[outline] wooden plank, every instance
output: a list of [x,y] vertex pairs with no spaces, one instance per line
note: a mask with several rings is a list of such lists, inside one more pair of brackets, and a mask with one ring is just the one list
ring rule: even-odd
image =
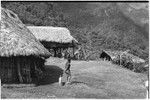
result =
[[14,80],[15,82],[19,82],[18,70],[16,69],[18,69],[17,66],[17,61],[16,57],[13,57],[13,59],[14,65],[13,63],[14,69]]
[[19,82],[22,83],[23,83],[23,79],[21,73],[20,65],[20,61],[21,60],[17,59],[17,69],[19,78]]
[[26,76],[27,80],[27,83],[31,83],[31,79],[30,70],[30,62],[33,62],[29,59],[31,58],[25,58],[26,60],[26,64],[25,62],[26,66],[26,74],[27,78]]
[[14,82],[18,81],[16,79],[17,76],[16,75],[15,69],[16,71],[15,64],[14,57],[12,57],[12,70],[13,78],[13,82]]
[[28,67],[29,73],[28,71],[29,79],[29,83],[33,82],[32,81],[31,76],[30,70],[31,72],[30,67],[31,67],[30,64],[31,60],[29,59],[28,63]]
[[1,63],[1,67],[0,65],[1,69],[1,79],[3,83],[4,72],[3,61],[2,57],[0,60]]
[[12,64],[11,63],[11,59],[9,57],[7,60],[6,58],[7,64],[8,68],[7,66],[8,70],[8,78],[9,84],[12,80],[11,71]]
[[5,82],[8,82],[8,68],[6,64],[6,60],[4,58],[4,66],[6,70],[5,77],[6,77]]

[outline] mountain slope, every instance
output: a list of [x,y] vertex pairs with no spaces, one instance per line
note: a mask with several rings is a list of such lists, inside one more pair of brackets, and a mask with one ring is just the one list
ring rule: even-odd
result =
[[[138,9],[134,4],[126,3],[121,3],[123,4],[117,3],[80,3],[79,5],[76,3],[65,3],[59,5],[62,9],[62,13],[63,11],[65,16],[66,15],[68,19],[69,27],[73,35],[81,42],[83,42],[81,38],[81,37],[86,38],[84,42],[89,46],[86,48],[94,48],[95,50],[106,49],[118,49],[122,50],[122,49],[126,50],[127,49],[131,50],[132,53],[139,56],[145,59],[148,55],[148,35],[147,28],[145,28],[148,24],[147,19],[148,21],[148,11],[146,8],[142,9],[143,8]],[[132,12],[127,12],[126,9],[130,9],[129,8],[132,9]],[[134,7],[135,8],[137,9],[135,11]],[[144,22],[141,21],[145,20],[144,21]]]

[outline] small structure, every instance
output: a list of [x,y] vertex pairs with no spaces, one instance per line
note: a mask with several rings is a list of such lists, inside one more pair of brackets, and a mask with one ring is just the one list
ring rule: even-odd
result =
[[145,60],[133,55],[134,54],[130,54],[129,51],[115,51],[107,50],[103,50],[100,56],[100,58],[103,58],[104,60],[104,58],[110,61],[111,60],[121,60],[122,57],[129,58],[133,61],[131,62],[138,63],[144,63],[145,61]]
[[110,61],[111,59],[112,61],[111,57],[107,51],[102,51],[101,55],[100,56],[101,59]]
[[53,51],[54,53],[54,55],[52,56],[56,57],[60,57],[62,56],[62,52],[65,52],[63,51],[69,48],[69,50],[72,50],[72,54],[74,54],[75,48],[76,46],[77,48],[77,42],[78,44],[77,40],[70,35],[70,31],[66,28],[62,27],[58,27],[44,26],[28,26],[28,28],[35,36],[44,46],[45,47],[49,50]]
[[44,47],[34,36],[19,19],[17,15],[11,11],[7,9],[1,8],[1,21],[0,40],[0,62],[1,82],[4,83],[36,83],[38,80],[40,76],[39,74],[41,74],[44,63],[45,58],[46,58],[50,56],[50,52],[45,48]]

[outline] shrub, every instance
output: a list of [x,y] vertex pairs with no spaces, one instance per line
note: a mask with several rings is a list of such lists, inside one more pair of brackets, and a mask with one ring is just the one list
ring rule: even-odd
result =
[[134,71],[136,72],[143,73],[149,70],[148,68],[144,67],[146,65],[143,63],[138,63],[134,64]]
[[127,57],[124,55],[123,55],[121,59],[121,65],[124,65],[122,66],[128,69],[133,70],[133,66],[134,64],[131,58]]
[[120,64],[125,68],[132,70],[133,70],[133,64],[134,66],[132,59],[124,55],[123,54],[120,61],[120,59],[119,54],[115,59],[114,58],[112,62],[115,64],[120,65]]
[[121,60],[119,59],[119,56],[114,59],[113,59],[112,63],[119,65],[120,65],[120,62],[121,61],[121,65],[125,68],[129,69],[135,71],[133,72],[144,73],[146,72],[150,69],[148,67],[144,67],[145,65],[145,63],[134,63],[131,58],[124,55],[122,55]]

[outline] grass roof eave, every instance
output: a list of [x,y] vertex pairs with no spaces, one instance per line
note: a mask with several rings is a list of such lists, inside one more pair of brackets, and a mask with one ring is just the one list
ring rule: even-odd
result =
[[41,41],[53,42],[62,43],[72,43],[73,40],[75,42],[73,43],[78,43],[78,41],[76,39],[71,36],[70,32],[67,28],[63,27],[59,27],[45,26],[28,26],[29,30],[35,35],[35,37]]
[[[49,57],[51,55],[49,51],[40,43],[30,31],[20,20],[16,14],[9,10],[2,8],[1,9],[1,21],[0,40],[0,56],[4,57],[5,55],[6,57],[13,56],[27,56],[32,55],[45,57]],[[13,17],[12,15],[13,13]]]

